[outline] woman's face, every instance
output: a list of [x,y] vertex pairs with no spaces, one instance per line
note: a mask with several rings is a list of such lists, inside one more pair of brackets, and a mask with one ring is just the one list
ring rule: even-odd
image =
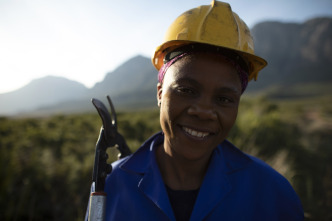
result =
[[178,61],[169,68],[164,78],[163,84],[158,84],[158,90],[157,94],[160,105],[160,123],[165,136],[164,148],[167,153],[172,156],[190,160],[208,159],[214,148],[226,138],[236,119],[238,111],[238,107],[241,94],[241,83],[235,68],[220,57],[207,54],[196,54],[194,55],[188,55]]

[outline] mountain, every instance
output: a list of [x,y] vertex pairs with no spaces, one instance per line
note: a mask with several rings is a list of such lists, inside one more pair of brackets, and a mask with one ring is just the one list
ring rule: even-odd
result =
[[0,114],[5,115],[10,115],[17,114],[23,112],[29,112],[41,107],[46,106],[53,105],[59,102],[78,99],[86,94],[88,89],[82,84],[75,81],[72,81],[62,77],[47,76],[42,78],[31,81],[29,84],[15,91],[7,93],[0,94]]
[[[257,82],[250,83],[247,92],[250,96],[259,93],[274,98],[310,96],[332,93],[332,18],[315,18],[301,24],[296,23],[264,22],[255,25],[251,30],[255,40],[256,54],[266,59],[269,63],[267,67],[260,72]],[[90,89],[86,88],[80,83],[57,77],[47,77],[35,80],[28,85],[16,91],[0,95],[0,115],[11,115],[25,112],[33,115],[60,113],[94,111],[90,99],[94,97],[106,101],[105,96],[110,94],[116,109],[126,109],[150,107],[156,106],[156,94],[157,72],[152,65],[150,59],[142,56],[135,56],[121,65],[113,71],[106,74],[103,80]]]
[[130,59],[121,65],[112,72],[107,73],[105,77],[102,81],[95,84],[93,88],[89,89],[77,82],[60,77],[50,76],[34,80],[26,86],[18,90],[0,95],[0,115],[10,115],[25,114],[34,116],[59,113],[74,113],[79,112],[94,111],[94,108],[90,101],[92,97],[106,101],[106,95],[110,95],[113,102],[116,107],[125,108],[143,108],[147,106],[151,107],[156,101],[157,70],[151,64],[151,59],[139,55]]
[[257,82],[250,84],[248,91],[256,91],[266,89],[269,87],[290,88],[295,85],[300,84],[307,84],[332,82],[332,18],[323,17],[309,20],[303,24],[274,22],[265,22],[255,25],[252,29],[252,33],[255,40],[255,46],[256,54],[265,58],[268,62],[268,66],[260,72]]
[[120,104],[139,103],[141,102],[155,100],[156,96],[156,85],[158,80],[157,75],[157,70],[153,66],[150,59],[142,56],[135,56],[120,66],[112,72],[108,73],[103,80],[104,81],[98,83],[90,90],[89,95],[92,97],[105,97],[105,93],[111,95],[114,102]]

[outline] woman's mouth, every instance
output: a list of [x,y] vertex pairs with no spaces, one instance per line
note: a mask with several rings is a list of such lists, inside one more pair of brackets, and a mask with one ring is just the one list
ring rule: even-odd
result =
[[182,127],[183,130],[188,134],[194,137],[200,138],[204,138],[210,134],[211,133],[199,131],[186,127]]

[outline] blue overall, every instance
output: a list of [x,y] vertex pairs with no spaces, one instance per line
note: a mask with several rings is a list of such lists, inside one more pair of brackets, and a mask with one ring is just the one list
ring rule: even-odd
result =
[[[214,151],[207,171],[197,197],[191,216],[190,221],[207,220],[214,220],[233,221],[248,220],[257,221],[290,220],[295,221],[304,219],[302,206],[298,197],[287,180],[264,162],[256,158],[243,153],[229,142],[224,140]],[[106,180],[105,190],[107,194],[106,213],[106,220],[125,221],[132,220],[175,221],[175,219],[165,186],[155,158],[155,151],[158,145],[162,143],[164,138],[162,134],[158,133],[144,143],[140,149],[132,155],[122,160],[113,163],[113,170]]]

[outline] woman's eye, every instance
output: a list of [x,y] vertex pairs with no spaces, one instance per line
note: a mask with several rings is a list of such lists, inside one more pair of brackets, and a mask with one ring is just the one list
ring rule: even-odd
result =
[[184,87],[179,87],[178,86],[177,91],[184,94],[193,94],[194,92],[195,91],[190,88]]
[[217,99],[219,103],[224,103],[222,104],[227,103],[232,103],[232,99],[231,99],[227,97],[218,97],[218,99]]

